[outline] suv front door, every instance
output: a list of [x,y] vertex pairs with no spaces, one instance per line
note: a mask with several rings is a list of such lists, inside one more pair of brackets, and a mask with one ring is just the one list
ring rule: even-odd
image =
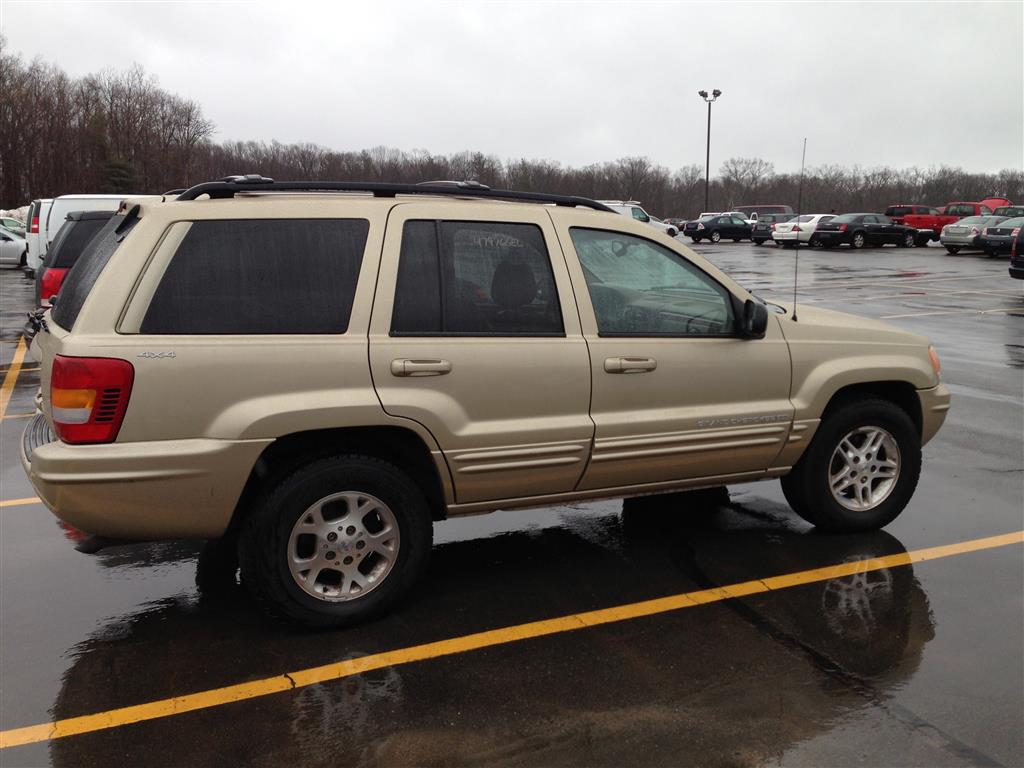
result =
[[769,468],[789,438],[793,409],[789,399],[791,372],[789,352],[777,322],[770,316],[764,339],[744,340],[736,333],[736,307],[731,294],[706,266],[698,266],[676,251],[640,236],[595,226],[593,215],[559,211],[559,235],[576,290],[583,330],[591,356],[592,383],[591,414],[596,426],[592,458],[578,489],[618,488],[686,479],[760,473]]
[[491,501],[572,491],[580,478],[589,457],[594,425],[589,416],[590,364],[566,267],[550,219],[542,209],[459,202],[455,221],[451,204],[422,202],[396,205],[389,216],[369,335],[371,373],[380,400],[387,413],[417,421],[433,434],[451,470],[457,504]]

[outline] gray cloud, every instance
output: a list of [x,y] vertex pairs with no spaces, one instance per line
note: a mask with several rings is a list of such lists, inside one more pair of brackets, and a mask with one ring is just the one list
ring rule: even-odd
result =
[[802,138],[808,136],[808,163],[906,166],[959,165],[975,172],[1024,167],[1024,70],[1020,45],[1023,3],[774,3],[748,4],[646,3],[233,3],[27,3],[6,1],[0,5],[0,25],[11,49],[55,63],[74,75],[139,63],[167,89],[200,102],[218,128],[217,138],[311,141],[341,150],[383,145],[445,153],[471,148],[503,157],[550,158],[573,166],[639,154],[670,167],[703,162],[706,112],[696,90],[717,87],[725,92],[713,112],[712,168],[730,156],[761,156],[785,171],[799,167]]

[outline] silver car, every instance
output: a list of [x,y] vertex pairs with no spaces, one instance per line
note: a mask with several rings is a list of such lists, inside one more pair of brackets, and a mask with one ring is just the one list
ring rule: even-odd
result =
[[956,254],[963,249],[971,249],[982,250],[980,238],[982,231],[986,226],[993,226],[1003,221],[1007,217],[988,215],[966,217],[944,227],[940,234],[940,242],[950,254]]
[[0,264],[15,266],[24,266],[27,249],[27,243],[24,237],[5,227],[0,226]]

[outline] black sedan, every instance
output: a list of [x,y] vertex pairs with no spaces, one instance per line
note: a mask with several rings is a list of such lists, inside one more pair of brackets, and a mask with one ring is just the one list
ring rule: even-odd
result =
[[1005,220],[997,224],[988,226],[983,229],[979,239],[981,248],[987,256],[997,256],[1009,253],[1014,239],[1019,234],[1024,222],[1024,216]]
[[852,248],[858,249],[868,246],[881,246],[887,244],[892,244],[902,247],[915,247],[918,231],[914,228],[893,223],[891,219],[883,214],[861,213],[841,214],[818,225],[815,231],[816,238],[822,247],[829,248],[848,243]]
[[682,234],[691,238],[695,244],[706,238],[715,244],[723,239],[731,239],[735,242],[751,238],[752,225],[738,216],[726,214],[710,214],[685,223]]
[[761,245],[765,242],[772,241],[772,232],[776,223],[781,223],[789,221],[796,218],[796,214],[774,214],[769,213],[762,214],[752,228],[751,237],[752,242],[757,246]]

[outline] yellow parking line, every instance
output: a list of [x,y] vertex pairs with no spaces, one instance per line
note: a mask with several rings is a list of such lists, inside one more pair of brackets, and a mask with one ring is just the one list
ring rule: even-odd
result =
[[18,377],[26,351],[24,336],[19,339],[11,364],[4,376],[3,382],[0,386],[0,419],[4,416],[11,398],[12,393]]
[[0,732],[0,749],[94,732],[252,699],[324,682],[332,681],[371,671],[590,627],[619,622],[832,579],[977,551],[1024,543],[1023,531],[880,557],[865,561],[849,562],[777,576],[501,628],[371,655],[242,683],[82,716],[13,729]]
[[21,506],[41,503],[41,499],[37,497],[28,497],[26,498],[4,500],[0,501],[0,508],[15,506]]
[[28,418],[34,416],[35,412],[27,413],[10,414],[0,417],[3,420]]

